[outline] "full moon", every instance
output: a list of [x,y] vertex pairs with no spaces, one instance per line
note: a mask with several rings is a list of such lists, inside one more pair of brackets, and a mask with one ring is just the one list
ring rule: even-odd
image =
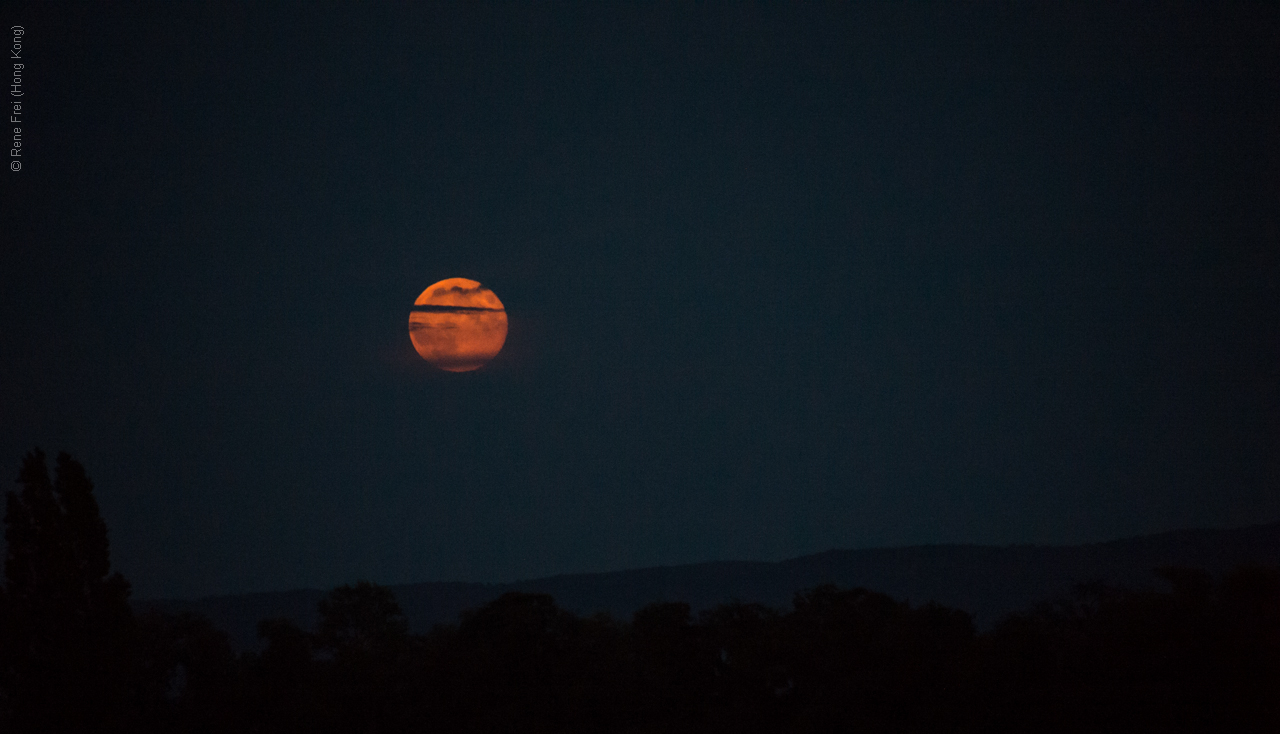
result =
[[424,360],[445,371],[463,372],[477,370],[497,355],[504,345],[507,332],[507,318],[504,306],[493,292],[476,281],[462,278],[450,278],[431,285],[418,296],[409,317],[409,333],[415,349]]

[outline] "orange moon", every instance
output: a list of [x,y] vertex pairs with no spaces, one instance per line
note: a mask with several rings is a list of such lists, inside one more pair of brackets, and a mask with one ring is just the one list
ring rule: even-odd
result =
[[450,278],[431,285],[418,296],[409,317],[409,333],[415,349],[424,360],[445,371],[464,372],[479,369],[501,351],[507,334],[507,318],[504,306],[493,292],[476,281],[462,278]]

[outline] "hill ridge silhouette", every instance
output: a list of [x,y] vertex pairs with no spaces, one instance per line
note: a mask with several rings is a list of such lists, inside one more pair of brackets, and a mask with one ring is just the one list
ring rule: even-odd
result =
[[[1068,593],[1075,584],[1097,581],[1132,587],[1156,586],[1155,567],[1167,566],[1199,567],[1218,575],[1237,565],[1280,565],[1280,521],[1226,529],[1180,529],[1093,543],[1066,545],[1012,544],[926,544],[892,547],[829,550],[778,561],[710,561],[599,572],[569,573],[505,583],[443,581],[390,585],[415,632],[424,632],[437,623],[455,623],[461,611],[488,603],[507,591],[550,593],[561,607],[583,616],[603,610],[625,620],[641,607],[659,601],[685,601],[698,611],[732,600],[760,603],[783,610],[789,609],[795,592],[829,582],[844,587],[860,586],[917,604],[933,601],[971,613],[980,629],[988,628],[1005,615]],[[298,589],[195,598],[136,600],[134,606],[174,613],[189,611],[203,614],[228,633],[237,649],[257,649],[256,625],[261,619],[285,616],[307,630],[315,624],[317,603],[327,590]]]

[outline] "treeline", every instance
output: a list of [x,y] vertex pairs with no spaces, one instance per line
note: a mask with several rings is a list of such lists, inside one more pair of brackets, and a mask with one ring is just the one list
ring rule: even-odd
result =
[[286,619],[260,623],[262,652],[235,654],[226,635],[201,616],[132,613],[125,580],[109,573],[106,534],[82,466],[63,454],[51,482],[42,455],[35,451],[24,460],[18,491],[7,494],[5,582],[0,607],[0,732],[1060,732],[1280,731],[1280,569],[1239,569],[1218,580],[1192,569],[1163,569],[1166,591],[1133,591],[1094,585],[1006,620],[980,635],[965,612],[932,605],[913,607],[873,591],[825,586],[798,593],[789,612],[735,602],[693,616],[685,603],[651,604],[626,622],[604,615],[582,618],[561,609],[546,595],[510,593],[424,635],[412,635],[391,591],[369,583],[338,587],[321,600],[317,628],[305,631]]

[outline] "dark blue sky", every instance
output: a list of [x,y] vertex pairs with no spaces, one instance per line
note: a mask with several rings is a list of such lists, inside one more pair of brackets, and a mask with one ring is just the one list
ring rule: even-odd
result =
[[[24,450],[69,451],[87,465],[112,534],[113,559],[142,596],[184,596],[372,581],[495,580],[716,559],[776,559],[837,547],[936,542],[1076,542],[1192,526],[1228,526],[1280,519],[1280,11],[1276,4],[995,6],[536,4],[384,4],[338,11],[309,4],[215,2],[196,8],[130,4],[56,13],[35,6],[6,11],[5,24],[25,26],[24,170],[3,175],[0,306],[0,459],[15,477]],[[481,280],[507,304],[511,331],[503,354],[476,374],[437,373],[416,356],[406,332],[410,305],[426,285],[450,276]]]

